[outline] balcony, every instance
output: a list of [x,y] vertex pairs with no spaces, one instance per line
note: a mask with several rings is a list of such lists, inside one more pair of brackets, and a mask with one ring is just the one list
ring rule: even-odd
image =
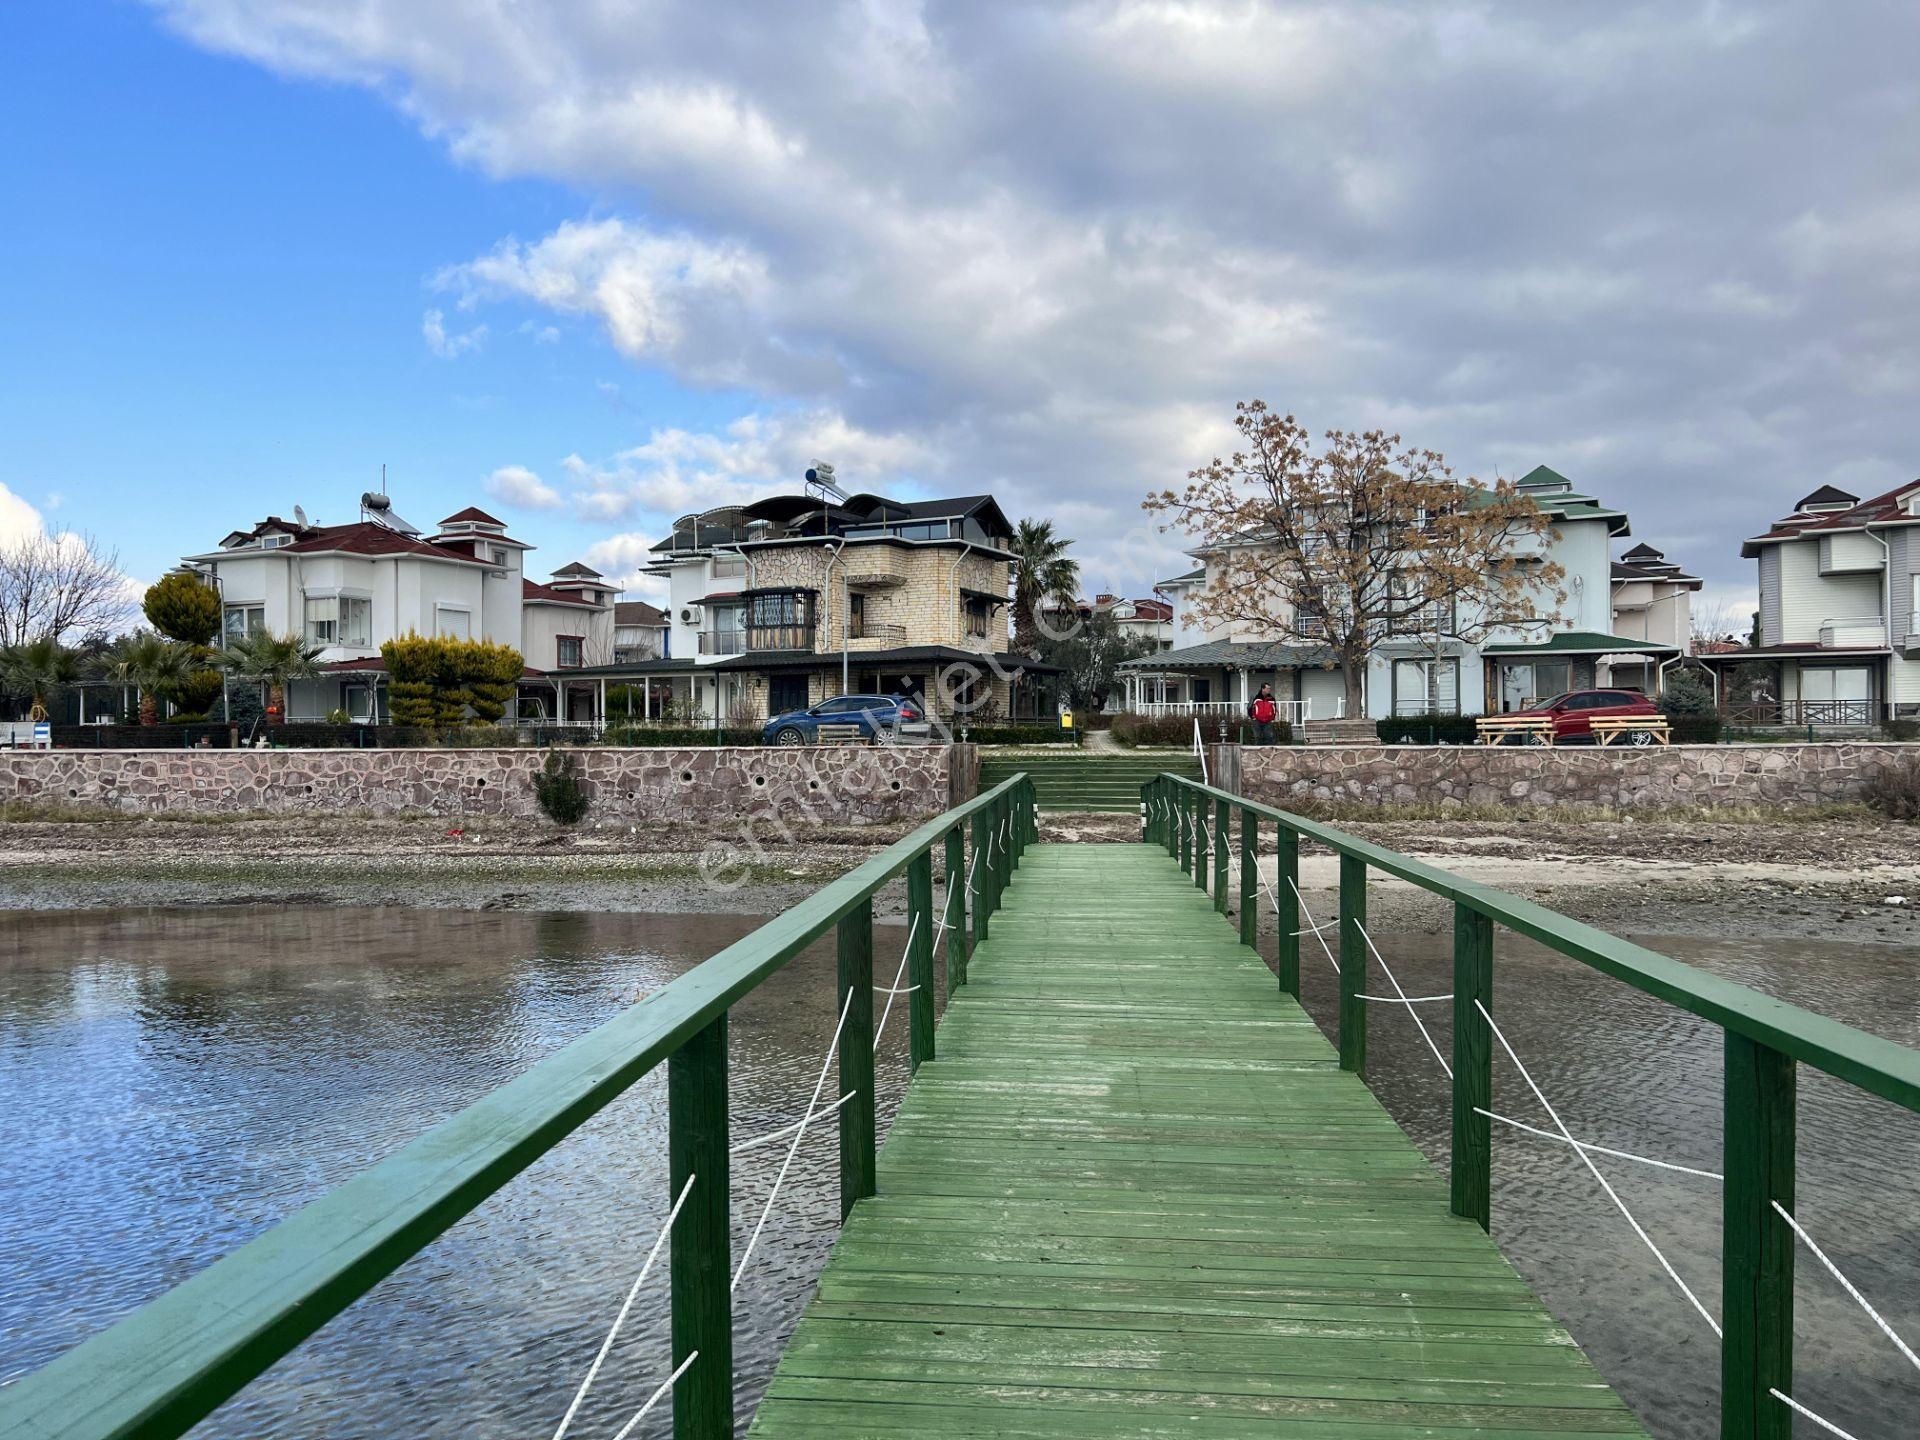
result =
[[702,655],[725,656],[743,654],[746,648],[746,632],[741,630],[701,631],[698,637],[698,653]]
[[874,621],[857,621],[851,626],[848,636],[848,648],[854,650],[877,650],[904,646],[907,642],[906,626],[900,624]]
[[771,651],[789,651],[812,652],[815,647],[815,630],[811,624],[799,623],[765,625],[749,625],[745,632],[747,650],[754,652]]
[[1841,648],[1881,647],[1887,644],[1886,631],[1881,618],[1877,616],[1823,620],[1818,631],[1819,643],[1822,647]]

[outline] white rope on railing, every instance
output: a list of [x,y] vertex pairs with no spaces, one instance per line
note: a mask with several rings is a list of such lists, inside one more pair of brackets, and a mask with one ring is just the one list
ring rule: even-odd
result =
[[[772,1189],[756,1223],[730,1285],[730,1290],[736,1290],[756,1247],[781,1185],[786,1177],[805,1132],[804,1124],[796,1130]],[[838,1048],[841,1035],[856,992],[851,988],[845,1000],[811,1097],[808,1102],[803,1119],[810,1119],[814,1113]]]
[[1775,1200],[1771,1202],[1773,1208],[1789,1225],[1798,1237],[1810,1250],[1910,1363],[1920,1369],[1920,1358],[1818,1245],[1792,1214]]
[[1397,996],[1380,996],[1368,994],[1361,994],[1356,997],[1363,1001],[1378,1003],[1412,1005],[1448,1001],[1454,998],[1452,991],[1444,994],[1417,997]]
[[973,852],[966,876],[966,888],[969,895],[976,899],[978,898],[978,892],[974,885],[974,878],[981,855],[981,851],[977,846]]
[[653,1393],[615,1437],[614,1440],[624,1440],[665,1394],[670,1392],[673,1386],[698,1357],[700,1352],[696,1349],[690,1352],[681,1363]]
[[1290,877],[1287,882],[1294,895],[1301,911],[1309,921],[1310,933],[1314,934],[1336,976],[1340,974],[1340,966],[1327,943],[1323,931],[1324,927],[1319,926],[1312,915],[1295,883]]
[[1476,1106],[1473,1111],[1490,1119],[1556,1143],[1573,1145],[1579,1149],[1627,1160],[1658,1168],[1717,1181],[1725,1180],[1722,1174],[1652,1158],[1584,1141],[1574,1140],[1570,1141],[1561,1135],[1534,1127],[1483,1108]]
[[1452,1078],[1453,1072],[1427,1028],[1419,1013],[1408,999],[1403,988],[1373,941],[1365,926],[1356,919],[1355,926],[1396,992],[1399,1000],[1407,1006],[1407,1012],[1413,1020],[1426,1043],[1448,1078]]
[[1859,1440],[1849,1432],[1807,1408],[1776,1388],[1769,1387],[1769,1394],[1794,1411],[1804,1416],[1822,1428],[1844,1440]]
[[737,1155],[785,1137],[795,1131],[807,1129],[815,1120],[833,1114],[859,1093],[855,1090],[846,1093],[830,1105],[804,1115],[801,1119],[779,1129],[747,1140],[730,1147],[729,1155]]
[[696,1175],[690,1174],[666,1217],[641,1269],[632,1284],[601,1346],[554,1433],[553,1440],[562,1440],[590,1389],[621,1329],[639,1292],[655,1264],[674,1223],[694,1185]]
[[1475,996],[1475,1006],[1561,1135],[1565,1139],[1664,1270],[1711,1328],[1717,1339],[1722,1337],[1722,1329],[1632,1213],[1586,1151],[1575,1139],[1522,1062],[1482,1002]]
[[878,1050],[896,996],[918,987],[900,988],[900,982],[905,973],[919,921],[917,912],[913,917],[892,985],[886,992],[888,997],[874,1035],[873,1048]]

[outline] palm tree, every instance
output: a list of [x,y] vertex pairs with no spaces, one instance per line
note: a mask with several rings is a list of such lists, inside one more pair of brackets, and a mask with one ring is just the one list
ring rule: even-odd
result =
[[0,678],[11,689],[29,693],[32,697],[29,717],[36,720],[46,718],[46,701],[51,691],[79,680],[81,666],[78,653],[50,636],[8,647],[0,653]]
[[157,723],[159,698],[182,683],[200,664],[193,647],[174,642],[150,631],[140,631],[123,637],[115,642],[108,655],[107,673],[118,683],[137,687],[139,724],[149,726]]
[[266,685],[268,723],[282,723],[285,719],[286,686],[294,681],[319,678],[324,672],[316,661],[323,647],[309,646],[297,635],[276,636],[262,632],[229,642],[219,661],[236,679]]
[[1036,654],[1039,632],[1037,617],[1042,606],[1050,602],[1070,608],[1076,603],[1080,577],[1078,563],[1064,554],[1073,542],[1056,537],[1052,521],[1020,520],[1011,548],[1014,555],[1015,650],[1028,655]]

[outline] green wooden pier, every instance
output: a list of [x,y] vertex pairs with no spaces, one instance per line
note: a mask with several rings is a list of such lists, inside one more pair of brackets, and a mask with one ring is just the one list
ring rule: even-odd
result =
[[1352,1436],[1356,1440],[1486,1432],[1511,1437],[1645,1434],[1477,1225],[1449,1214],[1448,1188],[1262,962],[1172,859],[1146,846],[1035,845],[938,1028],[938,1058],[918,1070],[879,1157],[877,1194],[856,1204],[754,1421],[753,1436]]
[[[1041,844],[1034,780],[1020,771],[946,813],[86,1343],[0,1391],[0,1432],[13,1440],[172,1440],[195,1425],[644,1076],[667,1069],[669,1261],[654,1301],[671,1305],[670,1427],[677,1440],[723,1440],[735,1434],[732,1284],[736,1265],[728,1104],[728,1009],[820,938],[836,937],[840,1017],[830,1055],[838,1098],[798,1123],[838,1129],[842,1232],[750,1426],[761,1437],[1335,1437],[1346,1440],[1560,1437],[1646,1433],[1490,1239],[1496,926],[1517,933],[1721,1028],[1726,1046],[1719,1319],[1723,1440],[1792,1436],[1797,1070],[1804,1065],[1909,1110],[1920,1110],[1920,1055],[1329,827],[1171,773],[1143,781],[1140,844]],[[1368,882],[1393,875],[1453,904],[1451,1047],[1452,1144],[1444,1174],[1426,1161],[1367,1090]],[[883,1148],[875,1108],[875,895],[903,877],[909,921],[903,984],[877,983],[906,997],[912,1079]],[[1337,854],[1339,1009],[1331,1041],[1299,1006],[1302,846]]]

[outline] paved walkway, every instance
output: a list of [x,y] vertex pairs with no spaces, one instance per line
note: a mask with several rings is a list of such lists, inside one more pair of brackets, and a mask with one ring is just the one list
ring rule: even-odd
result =
[[1164,852],[1148,845],[1042,845],[1031,848],[938,1031],[938,1057],[914,1079],[880,1157],[877,1196],[857,1204],[753,1423],[754,1436],[1235,1437],[1390,1440],[1645,1434],[1482,1232],[1448,1214],[1446,1185],[1354,1076],[1338,1071],[1333,1048]]

